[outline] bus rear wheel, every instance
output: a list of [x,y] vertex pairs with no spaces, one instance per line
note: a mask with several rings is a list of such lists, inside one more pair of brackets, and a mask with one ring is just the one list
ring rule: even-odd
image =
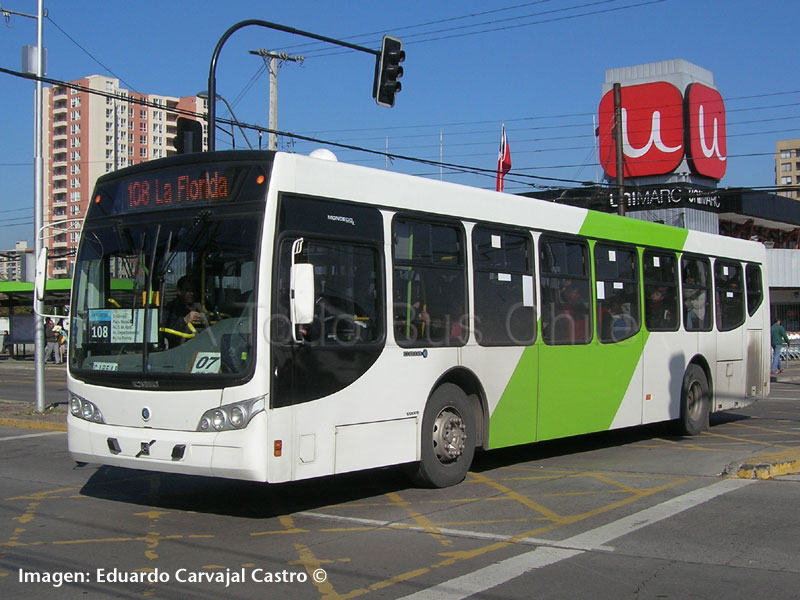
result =
[[679,432],[684,435],[698,435],[709,427],[710,399],[710,393],[708,381],[704,371],[698,365],[692,364],[687,369],[683,379],[681,395],[681,414],[679,422]]
[[412,469],[412,478],[416,484],[426,487],[442,488],[458,484],[465,478],[474,456],[476,429],[473,412],[466,394],[457,385],[446,383],[437,388],[431,396],[423,413],[420,460]]

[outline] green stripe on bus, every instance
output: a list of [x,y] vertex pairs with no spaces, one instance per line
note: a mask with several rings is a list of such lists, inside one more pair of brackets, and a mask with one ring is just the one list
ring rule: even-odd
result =
[[667,248],[682,250],[688,235],[688,229],[672,227],[606,213],[594,212],[589,211],[587,214],[579,234],[583,236],[625,242],[634,244]]
[[[525,349],[490,419],[489,448],[495,448],[598,431],[608,430],[616,417],[642,355],[649,334],[643,329],[629,340],[615,344],[600,344],[596,339],[588,345],[546,346],[540,340],[533,346]],[[580,231],[582,236],[648,246],[682,250],[688,235],[688,230],[660,225],[604,213],[588,212]],[[641,395],[641,390],[630,390],[634,394]]]
[[595,341],[587,345],[565,346],[547,346],[540,343],[525,349],[490,420],[489,448],[496,448],[610,429],[635,372],[648,336],[644,329],[635,336],[618,344],[601,344]]

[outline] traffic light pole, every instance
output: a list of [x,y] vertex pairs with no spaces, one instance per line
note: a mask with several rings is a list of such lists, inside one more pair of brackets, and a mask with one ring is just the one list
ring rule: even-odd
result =
[[208,83],[209,108],[208,115],[208,151],[215,151],[215,134],[216,110],[215,106],[216,90],[216,67],[219,55],[224,44],[233,33],[245,27],[253,25],[306,37],[378,56],[382,54],[380,50],[375,50],[340,40],[266,21],[255,19],[251,19],[237,23],[229,28],[218,41],[213,53],[210,65]]

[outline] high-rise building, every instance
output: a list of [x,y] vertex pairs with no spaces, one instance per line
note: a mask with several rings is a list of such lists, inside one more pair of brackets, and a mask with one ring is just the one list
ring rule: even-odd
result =
[[[45,177],[44,214],[45,234],[45,243],[54,259],[49,262],[50,278],[72,277],[71,268],[79,237],[82,222],[95,181],[99,176],[117,169],[153,159],[176,154],[172,141],[177,132],[179,110],[200,114],[207,112],[207,101],[199,96],[177,97],[135,92],[120,88],[118,79],[96,75],[69,82],[88,90],[97,90],[106,96],[64,86],[44,87],[44,169]],[[135,100],[145,100],[149,105],[137,104]]]
[[33,257],[33,248],[28,248],[27,241],[17,241],[13,250],[0,251],[0,281],[32,281],[34,264]]
[[793,190],[788,190],[782,191],[780,187],[791,186],[795,187],[800,186],[800,138],[796,138],[776,141],[775,160],[775,169],[777,190],[780,195],[793,198],[800,198],[800,193]]

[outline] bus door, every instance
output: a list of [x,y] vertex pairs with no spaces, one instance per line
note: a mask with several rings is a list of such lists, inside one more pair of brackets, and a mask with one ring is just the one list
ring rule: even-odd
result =
[[771,324],[767,321],[768,311],[762,305],[764,297],[763,274],[760,265],[754,263],[746,264],[745,273],[746,294],[748,319],[746,347],[745,394],[748,398],[762,397],[767,390],[769,355],[768,333]]
[[717,258],[714,265],[715,303],[715,316],[717,332],[717,349],[713,388],[714,394],[714,403],[713,410],[722,410],[735,407],[744,397],[743,389],[744,385],[745,307],[744,279],[742,266],[739,262]]
[[[330,396],[354,382],[374,363],[381,351],[384,337],[380,252],[376,247],[332,240],[287,237],[281,241],[275,304],[277,309],[272,321],[272,407],[279,407],[297,404]],[[303,266],[311,278],[305,284],[305,295],[311,295],[307,318],[298,319],[293,313],[293,294],[299,295],[299,290],[293,288],[292,275],[301,271]]]

